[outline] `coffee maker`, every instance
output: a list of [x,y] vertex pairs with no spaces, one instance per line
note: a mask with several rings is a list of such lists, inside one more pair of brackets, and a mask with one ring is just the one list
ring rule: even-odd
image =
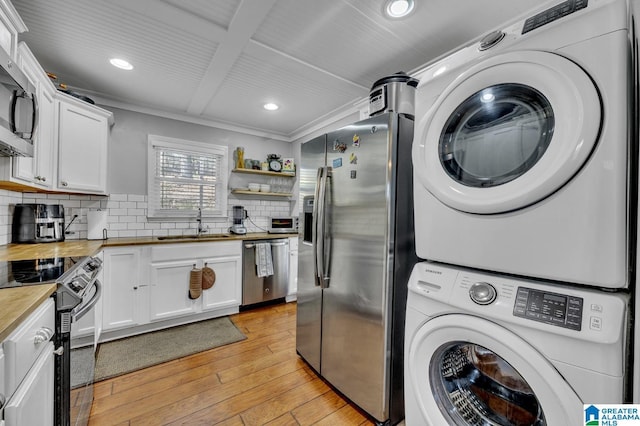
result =
[[64,207],[59,205],[34,204],[16,204],[14,210],[12,228],[12,243],[33,243],[56,242],[64,241],[65,237],[64,232]]
[[233,212],[233,223],[229,231],[234,234],[238,234],[243,235],[247,233],[247,229],[244,225],[244,221],[248,216],[247,212],[243,206],[237,205],[232,206]]

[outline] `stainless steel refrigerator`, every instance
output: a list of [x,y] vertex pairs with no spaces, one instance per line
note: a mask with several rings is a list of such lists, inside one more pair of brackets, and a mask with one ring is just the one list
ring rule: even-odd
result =
[[313,139],[301,146],[300,185],[301,208],[299,247],[299,267],[297,305],[297,352],[313,369],[341,393],[381,423],[395,424],[404,418],[403,373],[403,348],[407,282],[412,267],[416,261],[413,232],[411,148],[413,133],[413,118],[404,114],[386,113],[353,124]]

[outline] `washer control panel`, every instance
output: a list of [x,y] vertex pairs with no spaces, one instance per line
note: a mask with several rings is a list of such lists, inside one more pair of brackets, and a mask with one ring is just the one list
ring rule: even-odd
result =
[[557,326],[579,331],[581,330],[583,306],[583,298],[556,293],[547,292],[525,287],[518,287],[513,311],[513,315]]

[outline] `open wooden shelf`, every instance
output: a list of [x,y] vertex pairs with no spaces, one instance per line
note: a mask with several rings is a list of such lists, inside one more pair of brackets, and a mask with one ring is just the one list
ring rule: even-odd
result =
[[240,173],[253,174],[266,176],[285,177],[296,177],[295,173],[285,172],[279,172],[267,171],[252,169],[246,169],[234,168],[231,172]]

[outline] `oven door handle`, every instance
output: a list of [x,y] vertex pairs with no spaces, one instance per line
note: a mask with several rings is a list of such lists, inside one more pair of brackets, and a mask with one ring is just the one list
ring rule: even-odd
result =
[[100,298],[102,291],[102,285],[98,279],[96,279],[93,284],[96,290],[94,294],[90,300],[85,304],[81,306],[78,310],[72,313],[73,318],[71,320],[76,321],[81,318],[94,307]]

